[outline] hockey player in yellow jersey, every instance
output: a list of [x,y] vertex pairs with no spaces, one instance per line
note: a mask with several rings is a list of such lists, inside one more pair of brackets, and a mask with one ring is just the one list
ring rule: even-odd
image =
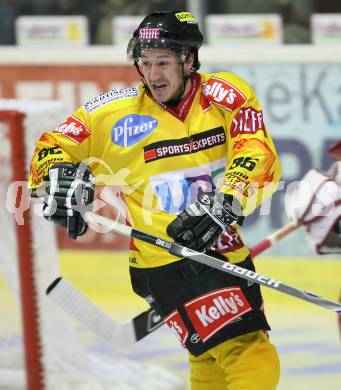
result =
[[[203,40],[195,17],[189,11],[152,12],[146,16],[136,30],[128,46],[128,56],[143,79],[140,87],[115,90],[102,94],[80,107],[55,130],[44,133],[38,141],[31,165],[30,186],[34,190],[44,184],[46,189],[43,213],[46,218],[65,227],[70,237],[75,239],[86,232],[88,226],[82,216],[93,200],[94,184],[109,184],[119,186],[127,206],[127,219],[134,227],[164,239],[177,241],[183,245],[254,270],[254,266],[238,230],[246,216],[275,190],[280,174],[279,161],[271,138],[263,120],[262,109],[252,88],[238,76],[228,72],[208,74],[198,72],[200,65],[198,52]],[[279,380],[279,359],[275,348],[269,340],[267,332],[270,328],[263,311],[263,304],[259,286],[188,259],[180,259],[145,242],[132,239],[129,259],[131,280],[134,291],[148,302],[176,333],[189,355],[191,389],[196,390],[274,390]]]

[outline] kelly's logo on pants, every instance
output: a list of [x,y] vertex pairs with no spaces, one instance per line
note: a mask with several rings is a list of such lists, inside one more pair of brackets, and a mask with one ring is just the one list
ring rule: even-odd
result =
[[207,293],[186,303],[185,306],[188,316],[201,339],[204,342],[226,325],[252,309],[252,308],[239,287],[232,287],[228,288],[224,288]]

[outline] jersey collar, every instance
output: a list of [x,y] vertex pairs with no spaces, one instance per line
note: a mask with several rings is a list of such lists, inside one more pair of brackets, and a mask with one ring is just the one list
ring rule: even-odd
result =
[[176,107],[172,107],[158,101],[153,98],[152,94],[148,91],[146,91],[147,95],[152,98],[155,102],[183,122],[184,122],[187,116],[190,109],[195,96],[200,84],[200,76],[197,72],[191,76],[191,80],[192,84],[191,89],[179,103]]

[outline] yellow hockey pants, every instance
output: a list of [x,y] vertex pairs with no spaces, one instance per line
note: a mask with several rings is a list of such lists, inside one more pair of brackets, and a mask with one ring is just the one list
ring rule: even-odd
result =
[[190,354],[189,358],[191,373],[190,372],[191,390],[275,390],[279,381],[280,369],[279,359],[276,349],[269,341],[267,336],[261,331],[245,334],[226,341],[197,357]]

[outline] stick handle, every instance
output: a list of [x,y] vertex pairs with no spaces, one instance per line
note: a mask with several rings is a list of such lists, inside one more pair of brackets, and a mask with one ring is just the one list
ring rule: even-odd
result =
[[[341,315],[341,304],[331,301],[310,292],[288,285],[276,280],[241,267],[236,264],[230,263],[191,249],[184,247],[179,244],[165,240],[133,228],[125,228],[119,223],[113,223],[113,221],[104,217],[98,219],[96,214],[91,213],[91,217],[92,221],[96,221],[104,226],[108,227],[112,230],[149,243],[153,245],[164,249],[176,256],[182,258],[189,258],[201,263],[233,275],[259,284],[266,287],[274,289],[283,293],[315,304],[335,312]],[[88,220],[87,215],[89,212],[85,215],[85,219]],[[281,232],[282,237],[285,233]],[[277,237],[280,235],[277,232]]]

